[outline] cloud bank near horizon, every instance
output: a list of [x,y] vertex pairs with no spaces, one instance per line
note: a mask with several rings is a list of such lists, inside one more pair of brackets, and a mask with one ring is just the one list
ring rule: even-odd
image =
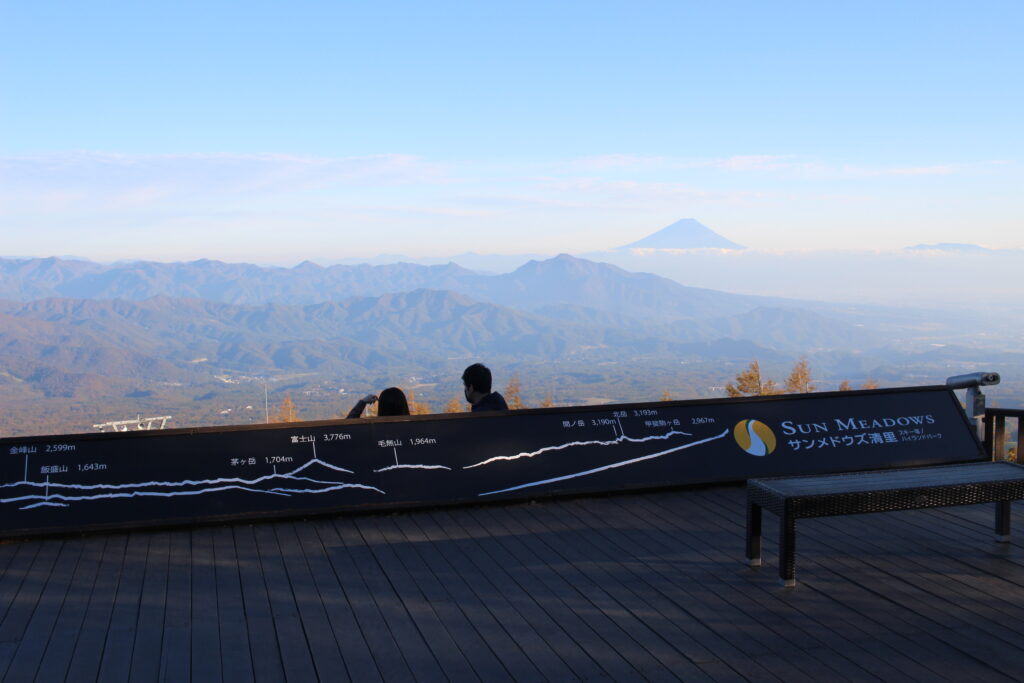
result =
[[1018,229],[1022,211],[1011,189],[1024,180],[1019,163],[1001,160],[889,165],[858,164],[785,155],[740,155],[717,158],[691,158],[612,154],[564,159],[465,161],[396,154],[337,157],[276,154],[124,154],[80,151],[0,157],[0,227],[6,235],[5,252],[49,256],[56,241],[64,252],[98,260],[123,259],[187,260],[199,257],[284,263],[318,257],[332,260],[399,251],[415,256],[461,253],[586,252],[611,248],[644,236],[683,216],[695,216],[730,238],[765,250],[893,249],[920,243],[975,242],[1001,249],[1024,246]]

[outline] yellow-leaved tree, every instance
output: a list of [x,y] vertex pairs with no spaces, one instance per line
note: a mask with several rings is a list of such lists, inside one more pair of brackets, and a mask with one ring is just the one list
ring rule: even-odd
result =
[[463,398],[457,396],[451,398],[445,405],[443,412],[446,413],[458,413],[465,412],[465,404]]
[[411,415],[422,415],[431,413],[429,403],[425,402],[417,402],[415,399],[414,389],[409,389],[406,393],[409,410]]
[[815,391],[815,387],[812,383],[811,372],[809,364],[806,358],[801,358],[795,365],[792,370],[786,381],[785,388],[785,393],[810,393]]
[[504,397],[509,409],[513,410],[522,409],[525,407],[521,397],[521,388],[520,381],[517,374],[513,374],[509,380],[504,391]]
[[289,393],[286,393],[285,397],[275,413],[271,415],[271,422],[295,422],[299,421],[298,413],[296,406]]
[[729,381],[725,387],[727,395],[731,397],[766,395],[772,395],[780,393],[778,388],[773,380],[763,378],[758,362],[755,358],[750,364],[747,369],[737,374],[735,384]]

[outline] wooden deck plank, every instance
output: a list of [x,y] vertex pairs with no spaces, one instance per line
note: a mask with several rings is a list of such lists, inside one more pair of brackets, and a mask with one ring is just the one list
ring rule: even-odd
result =
[[45,543],[33,557],[27,567],[18,566],[18,574],[12,582],[9,606],[0,625],[0,642],[6,645],[0,652],[0,679],[6,680],[6,675],[10,669],[17,669],[19,665],[15,658],[22,645],[25,632],[43,595],[45,588],[61,554],[65,551],[65,541],[50,545]]
[[201,597],[192,601],[191,624],[192,622],[191,645],[192,676],[198,680],[209,681],[220,681],[222,672],[220,648],[220,635],[216,586],[215,556],[213,545],[213,531],[210,527],[193,530],[191,550],[191,585],[195,594]]
[[464,575],[472,581],[475,591],[495,612],[495,616],[530,657],[545,678],[552,681],[571,680],[578,672],[573,667],[575,663],[586,656],[568,637],[527,592],[523,591],[508,574],[505,566],[495,560],[483,548],[491,535],[479,539],[446,516],[445,511],[437,511],[420,517],[417,521],[428,531],[442,535],[459,548],[459,553],[450,553],[448,557],[457,569],[461,566],[465,567]]
[[0,577],[5,572],[7,567],[17,554],[22,544],[18,542],[5,540],[0,542]]
[[98,575],[107,539],[103,538],[92,538],[87,540],[64,599],[60,614],[48,641],[35,679],[42,681],[55,681],[64,680],[67,675],[76,644],[81,633],[89,602],[89,598]]
[[118,588],[127,557],[127,535],[119,534],[107,538],[97,576],[89,596],[89,602],[82,628],[74,649],[66,680],[71,681],[95,681],[98,676]]
[[[730,640],[741,643],[757,637],[757,650],[746,647],[746,652],[753,656],[770,653],[777,644],[780,634],[784,634],[790,643],[804,647],[821,646],[820,625],[802,627],[794,623],[792,610],[785,608],[773,584],[766,587],[756,574],[736,564],[730,554],[704,542],[700,537],[701,529],[697,526],[703,518],[693,510],[681,518],[652,506],[645,506],[640,509],[648,520],[658,520],[658,529],[629,509],[621,507],[598,511],[592,521],[606,518],[608,526],[621,519],[627,525],[642,526],[630,541],[643,544],[645,554],[655,557],[671,557],[673,550],[683,548],[703,559],[701,564],[707,567],[717,567],[718,571],[705,571],[695,580],[708,588],[704,598],[708,602],[700,616],[705,623],[721,622],[725,616],[729,616]],[[651,570],[670,581],[677,568],[654,565]],[[733,571],[721,571],[722,565],[731,567]]]
[[[436,581],[427,581],[408,540],[384,517],[368,517],[358,520],[358,525],[382,568],[386,572],[410,615],[434,653],[446,675],[453,680],[490,680],[486,672],[493,671],[498,679],[507,678],[507,674],[475,631],[470,627],[456,610],[450,609],[451,603],[445,599],[440,599],[443,589]],[[426,582],[433,601],[420,586]]]
[[424,600],[428,603],[448,635],[472,668],[476,677],[488,681],[513,681],[501,660],[482,637],[457,601],[451,594],[445,584],[451,579],[451,573],[438,575],[427,565],[418,546],[430,542],[420,537],[414,541],[399,525],[394,517],[376,519],[379,532],[386,540]]
[[994,670],[1005,676],[1017,681],[1024,680],[1024,663],[1018,650],[1004,647],[999,643],[968,628],[936,632],[937,637],[948,645],[979,660],[984,666]]
[[[887,576],[866,565],[851,567],[841,555],[829,552],[829,548],[815,545],[820,543],[821,534],[813,532],[821,518],[800,521],[806,523],[807,530],[800,529],[805,541],[804,547],[810,547],[799,559],[807,574],[799,581],[812,588],[817,580],[829,582],[835,587],[822,592],[851,609],[872,623],[863,630],[872,634],[879,630],[904,633],[925,630],[932,624],[931,620],[924,614],[906,609],[898,603],[888,599],[879,600],[874,587],[881,586],[900,588],[889,581]],[[742,540],[745,525],[734,522],[729,525],[736,529],[735,536]],[[777,578],[777,571],[773,574],[770,567],[761,567],[761,572]],[[850,576],[839,572],[840,568],[852,570]],[[864,603],[871,603],[871,609],[864,609]],[[855,518],[851,517],[851,523],[855,523]],[[721,492],[714,492],[719,497]],[[742,559],[742,552],[737,556]],[[816,576],[812,570],[818,571]]]
[[27,571],[31,563],[41,546],[37,543],[25,542],[8,542],[0,546],[0,563],[3,567],[0,577],[0,622],[1,624],[20,587],[27,575]]
[[507,540],[503,534],[491,531],[482,526],[477,518],[480,510],[454,510],[438,513],[447,517],[449,523],[462,528],[474,537],[504,576],[500,581],[512,591],[521,610],[532,612],[530,621],[535,628],[552,633],[544,636],[577,675],[586,678],[605,678],[612,672],[637,674],[621,656],[608,648],[597,636],[563,601],[562,596],[548,588],[530,569],[544,563],[540,558],[529,556],[521,560],[506,547]]
[[[927,667],[936,679],[957,682],[975,680],[1000,681],[1008,681],[1012,680],[985,666],[975,658],[947,645],[932,634],[919,634],[916,638],[900,637],[887,641],[891,647],[895,648]],[[979,675],[982,670],[985,675]]]
[[169,543],[167,599],[163,629],[163,640],[158,678],[162,681],[180,681],[189,680],[191,676],[191,614],[193,599],[190,568],[192,560],[191,547],[191,531],[176,531],[171,533]]
[[320,680],[345,681],[350,680],[341,652],[308,566],[301,545],[296,537],[292,523],[274,524],[275,532],[297,612],[303,628],[317,674]]
[[[0,679],[5,677],[11,680],[32,680],[35,676],[43,658],[44,653],[58,619],[72,579],[83,551],[83,541],[76,539],[64,543],[35,605],[29,613],[29,617],[19,638],[20,642],[14,653],[14,661],[4,674],[0,665]],[[11,630],[6,631],[0,630],[3,634],[2,639],[6,640],[16,626],[12,626]],[[10,622],[4,620],[5,627]]]
[[343,586],[334,572],[327,557],[327,552],[312,526],[306,523],[295,524],[294,530],[303,552],[320,601],[341,654],[349,678],[360,683],[370,683],[383,680],[375,662],[373,654],[366,641],[347,597]]
[[[906,587],[903,592],[916,609],[928,614],[939,624],[949,627],[960,625],[977,627],[999,638],[1018,625],[1024,612],[997,597],[1005,591],[1005,586],[986,581],[982,576],[967,576],[976,573],[969,565],[923,548],[924,552],[904,552],[906,542],[899,543],[892,539],[881,542],[871,540],[878,537],[871,533],[858,541],[858,552],[864,562],[893,577],[898,577]],[[879,520],[862,520],[869,531],[878,531]],[[833,524],[826,523],[825,528],[838,534],[842,531]],[[989,590],[983,590],[971,585],[973,583],[989,584]],[[836,542],[828,542],[828,546],[836,550]],[[935,606],[931,610],[924,605]]]
[[317,522],[313,524],[334,573],[342,588],[365,641],[374,658],[376,666],[382,678],[386,681],[411,680],[413,676],[404,656],[373,596],[358,569],[348,548],[339,535],[333,519],[332,520]]
[[443,669],[407,610],[400,597],[363,536],[355,519],[335,520],[335,526],[339,537],[345,544],[355,565],[374,600],[410,670],[417,681],[441,681],[446,679]]
[[215,565],[214,576],[216,586],[218,621],[218,630],[220,645],[221,675],[224,681],[250,681],[254,679],[252,657],[246,624],[246,616],[239,569],[239,563],[233,530],[227,526],[213,529],[213,548]]
[[[290,680],[308,681],[317,680],[316,668],[309,644],[281,556],[282,552],[272,524],[262,524],[254,526],[255,536],[273,620],[273,624],[285,677]],[[262,638],[267,639],[271,634],[264,634]]]
[[5,586],[5,599],[7,606],[0,624],[0,642],[19,642],[32,615],[62,548],[64,541],[53,543],[39,542],[38,552],[28,552],[11,574],[9,585]]
[[[657,609],[658,597],[652,595],[649,603],[642,589],[633,590],[640,579],[621,564],[604,554],[601,548],[605,539],[592,539],[593,531],[581,524],[569,525],[565,514],[553,514],[549,507],[530,506],[519,508],[515,521],[522,524],[523,538],[545,544],[560,560],[552,565],[567,582],[586,594],[594,606],[607,616],[625,633],[659,662],[664,671],[637,662],[643,675],[649,679],[667,672],[698,680],[703,677],[699,663],[713,663],[718,661],[711,653],[681,631]],[[683,643],[681,649],[675,646],[681,639]]]
[[274,620],[255,537],[253,525],[238,525],[233,530],[235,553],[238,563],[239,579],[245,616],[246,634],[252,659],[253,674],[256,681],[264,682],[281,681],[285,675],[277,638]]
[[465,558],[465,551],[459,543],[451,540],[437,527],[432,527],[430,518],[426,515],[404,516],[396,522],[410,539],[416,541],[417,549],[431,572],[443,580],[443,584],[451,599],[459,608],[502,663],[514,680],[543,680],[549,677],[541,672],[552,673],[548,667],[552,664],[568,675],[568,669],[526,623],[515,609],[490,582],[487,576]]
[[135,631],[130,671],[130,679],[135,680],[155,680],[159,675],[165,618],[169,572],[170,536],[166,533],[158,533],[151,536],[141,593],[137,624]]
[[718,586],[722,577],[712,573],[694,576],[686,569],[701,562],[688,553],[679,554],[686,547],[677,534],[667,541],[650,534],[650,520],[623,516],[613,500],[577,501],[565,510],[598,527],[618,554],[632,558],[643,583],[665,598],[662,607],[671,618],[671,623],[685,629],[687,633],[739,673],[751,680],[769,680],[778,678],[756,663],[752,651],[762,655],[771,653],[771,645],[778,643],[778,636],[772,636],[767,643],[749,643],[748,633],[760,627],[757,618],[738,608],[728,599],[735,590]]
[[631,668],[649,680],[662,680],[671,675],[673,668],[689,680],[709,680],[699,667],[671,647],[658,635],[645,626],[629,609],[628,604],[637,602],[635,596],[631,596],[630,603],[624,604],[586,573],[574,567],[572,561],[565,556],[565,543],[572,538],[551,539],[553,532],[535,519],[529,506],[518,506],[508,509],[509,514],[497,516],[496,522],[502,524],[524,551],[544,560],[544,564],[532,570],[554,593],[571,594],[573,590],[580,596],[567,606],[606,643],[625,659]]
[[[1024,570],[1024,548],[992,542],[990,517],[984,525],[959,526],[960,536],[952,537],[940,532],[949,516],[940,513],[946,511],[939,509],[893,515],[893,519],[889,525],[879,515],[865,516],[864,524],[879,533],[868,540],[865,547],[888,550],[888,554],[905,547],[905,540],[891,537],[894,530],[905,531],[908,538],[920,535],[919,541],[927,543],[934,550],[925,554],[914,552],[900,553],[905,564],[914,568],[918,584],[940,599],[966,604],[982,618],[1012,629],[1024,618],[1024,605],[998,599],[1006,590],[1014,588],[1006,579],[989,573],[995,565],[1005,567],[1005,562],[1014,562]],[[965,545],[965,537],[970,531],[978,542]],[[954,555],[944,554],[947,548],[959,551]]]
[[116,592],[98,677],[99,681],[125,681],[129,677],[140,604],[140,598],[146,570],[146,560],[152,535],[147,533],[134,533],[129,535],[120,577]]
[[[865,630],[855,635],[855,638],[838,643],[834,643],[832,647],[838,652],[844,650],[853,652],[856,659],[861,667],[867,666],[868,670],[883,671],[891,668],[886,663],[870,653],[862,650],[858,643],[870,637]],[[835,609],[831,609],[829,605],[819,606],[815,609],[817,618],[822,619],[815,628],[817,634],[831,634],[836,626],[844,623],[844,619],[836,618]],[[793,591],[778,590],[773,577],[771,583],[771,591],[780,596],[793,595]],[[691,510],[689,520],[705,518],[705,513],[695,510]],[[713,520],[717,523],[722,523],[721,518],[729,516],[720,514],[707,517],[705,519]],[[781,631],[782,642],[789,642],[791,631]],[[842,587],[842,591],[846,592],[851,589],[847,580]],[[737,541],[735,553],[742,553],[742,548]],[[890,670],[889,676],[900,676],[899,672]],[[720,561],[727,562],[731,559],[727,557],[722,557]],[[801,598],[807,595],[807,591],[800,591]],[[845,608],[840,611],[847,614],[851,611]],[[737,530],[740,528],[738,523],[733,523]],[[701,506],[701,510],[706,510],[709,506]],[[750,592],[744,592],[745,595],[750,596]],[[773,611],[780,610],[777,606]],[[881,673],[875,673],[876,677]]]
[[[856,589],[862,585],[874,594],[881,590],[885,599],[873,603],[886,610],[892,607],[901,608],[904,613],[913,612],[921,617],[923,604],[932,603],[929,607],[933,610],[940,607],[935,600],[922,600],[915,587],[907,583],[903,577],[876,572],[872,564],[874,556],[869,552],[860,553],[861,557],[857,561],[844,557],[850,546],[833,540],[838,535],[857,538],[856,543],[865,543],[864,539],[872,537],[871,531],[851,532],[850,526],[863,523],[865,519],[876,515],[865,515],[850,518],[842,534],[826,533],[811,538],[823,548],[812,548],[809,552],[817,550],[832,551],[833,555],[826,564],[828,573],[834,570],[835,565],[845,566],[849,571],[840,576],[836,576],[834,586],[823,592],[833,595],[849,595],[851,600],[864,600],[864,595]],[[855,660],[873,674],[891,679],[895,676],[903,676],[911,680],[922,674],[916,662],[897,653],[883,657],[878,655],[879,647],[875,638],[857,641],[856,645],[863,651],[852,650]],[[949,625],[938,618],[934,626],[944,629]],[[885,639],[897,637],[899,632],[889,632]],[[916,673],[910,677],[903,671],[908,669]],[[824,522],[833,520],[807,520],[807,522]],[[714,495],[721,496],[723,491],[715,491]],[[899,516],[905,513],[899,512],[890,516]],[[909,594],[916,597],[905,598]]]
[[[481,522],[486,522],[490,528],[503,532],[500,536],[506,547],[562,604],[556,607],[560,622],[574,625],[579,642],[613,679],[619,680],[639,674],[651,678],[659,678],[668,670],[641,643],[609,616],[622,610],[621,605],[612,599],[598,586],[570,567],[565,559],[538,538],[538,533],[523,526],[524,521],[529,522],[526,506],[516,506],[501,509],[487,508],[480,510],[489,517],[481,517]],[[693,680],[706,680],[699,668],[681,659],[678,663]],[[600,648],[610,648],[618,657],[606,661],[596,650]]]
[[[893,660],[903,660],[904,668],[914,669],[919,666],[912,660],[907,659],[897,653],[882,657],[877,654],[877,641],[872,637],[861,637],[850,642],[842,649],[838,648],[832,652],[841,653],[844,658],[848,658],[858,663],[862,670],[873,676],[890,680],[908,680],[912,679],[902,670],[892,665]],[[834,656],[827,664],[843,667],[844,662]],[[890,633],[884,637],[888,638],[895,634]]]

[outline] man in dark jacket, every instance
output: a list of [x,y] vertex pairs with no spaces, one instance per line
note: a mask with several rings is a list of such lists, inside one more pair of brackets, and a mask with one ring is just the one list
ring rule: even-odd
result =
[[466,368],[462,376],[466,400],[472,405],[471,412],[486,411],[497,411],[508,410],[507,403],[500,393],[491,391],[492,376],[490,370],[482,364],[476,363]]

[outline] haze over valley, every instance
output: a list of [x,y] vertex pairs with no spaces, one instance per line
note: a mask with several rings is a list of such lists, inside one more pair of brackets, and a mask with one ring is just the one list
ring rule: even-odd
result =
[[[458,377],[464,365],[481,359],[493,367],[499,388],[516,374],[528,406],[548,398],[558,404],[723,396],[723,386],[753,359],[780,381],[800,357],[810,362],[819,391],[874,380],[886,385],[939,383],[948,375],[980,369],[1001,371],[1009,381],[988,393],[1004,405],[1021,405],[1024,387],[1013,379],[1024,366],[1015,319],[990,306],[967,307],[936,299],[930,307],[822,301],[820,295],[797,298],[758,295],[737,276],[734,291],[688,286],[685,280],[625,269],[606,261],[563,254],[528,261],[505,273],[473,269],[452,261],[442,264],[395,263],[321,266],[309,260],[291,268],[202,260],[185,263],[133,262],[106,264],[64,258],[0,259],[0,429],[5,434],[87,431],[94,423],[152,412],[175,415],[174,426],[259,422],[289,393],[304,419],[336,418],[361,394],[391,385],[405,386],[437,413],[461,392]],[[620,259],[675,261],[674,268],[738,257],[748,251],[693,220],[683,220],[619,251]],[[879,266],[863,256],[866,269]]]

